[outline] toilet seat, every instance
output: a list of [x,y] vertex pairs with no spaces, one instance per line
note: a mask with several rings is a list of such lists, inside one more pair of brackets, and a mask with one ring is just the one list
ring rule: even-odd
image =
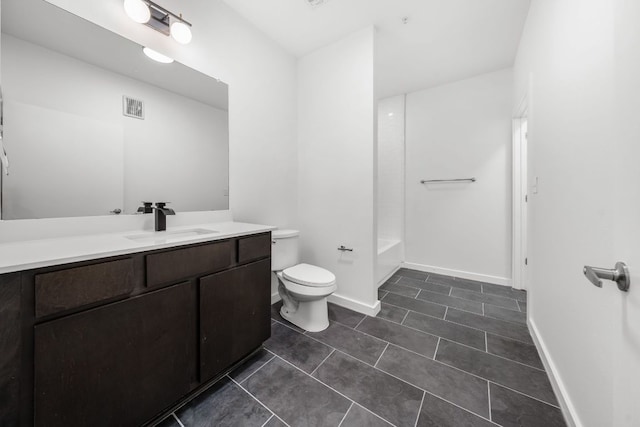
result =
[[283,272],[278,272],[277,276],[281,282],[289,292],[300,296],[309,297],[321,297],[329,295],[337,290],[337,286],[334,280],[333,284],[326,286],[310,286],[299,284],[289,280],[284,277]]
[[322,288],[329,287],[335,284],[336,280],[335,275],[329,271],[319,267],[303,263],[302,263],[286,269],[282,273],[283,278],[290,282],[304,286]]

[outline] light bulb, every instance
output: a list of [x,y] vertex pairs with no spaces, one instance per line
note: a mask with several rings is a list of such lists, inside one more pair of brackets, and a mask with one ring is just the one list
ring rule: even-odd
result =
[[174,21],[171,25],[170,30],[171,36],[179,43],[184,44],[188,44],[192,38],[192,34],[189,26],[181,21]]
[[173,59],[145,46],[142,51],[150,58],[158,62],[159,62],[167,64],[174,62],[174,59]]
[[145,23],[149,21],[151,16],[150,10],[148,6],[144,1],[140,0],[124,0],[124,7],[125,11],[130,18],[134,21],[138,23]]

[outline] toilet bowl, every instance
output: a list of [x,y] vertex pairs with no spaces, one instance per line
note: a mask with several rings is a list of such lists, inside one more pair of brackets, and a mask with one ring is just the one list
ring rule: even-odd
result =
[[305,263],[299,263],[298,240],[299,233],[295,230],[274,230],[272,234],[272,269],[276,274],[279,283],[278,291],[283,303],[280,313],[284,319],[307,331],[318,332],[329,327],[327,299],[337,288],[335,275],[326,269]]

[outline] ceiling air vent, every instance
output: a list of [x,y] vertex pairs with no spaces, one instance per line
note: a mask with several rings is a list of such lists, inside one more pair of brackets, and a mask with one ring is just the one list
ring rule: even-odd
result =
[[124,95],[123,98],[123,115],[126,116],[139,119],[144,120],[144,104],[142,100],[135,99]]

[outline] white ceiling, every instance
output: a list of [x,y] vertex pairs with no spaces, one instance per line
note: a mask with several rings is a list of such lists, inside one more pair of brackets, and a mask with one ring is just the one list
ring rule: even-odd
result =
[[[228,85],[177,62],[170,64],[160,64],[149,59],[142,53],[142,46],[90,22],[76,16],[45,1],[37,0],[2,0],[2,9],[1,26],[2,31],[15,37],[114,72],[130,77],[226,111],[228,107]],[[91,41],[86,43],[78,41]]]
[[[509,67],[513,64],[520,37],[531,0],[330,0],[317,7],[308,6],[307,0],[223,0],[293,55],[302,56],[372,24],[377,28],[376,51],[376,70],[378,94],[380,98],[422,89],[492,71]],[[406,15],[409,19],[406,25],[401,21]]]

